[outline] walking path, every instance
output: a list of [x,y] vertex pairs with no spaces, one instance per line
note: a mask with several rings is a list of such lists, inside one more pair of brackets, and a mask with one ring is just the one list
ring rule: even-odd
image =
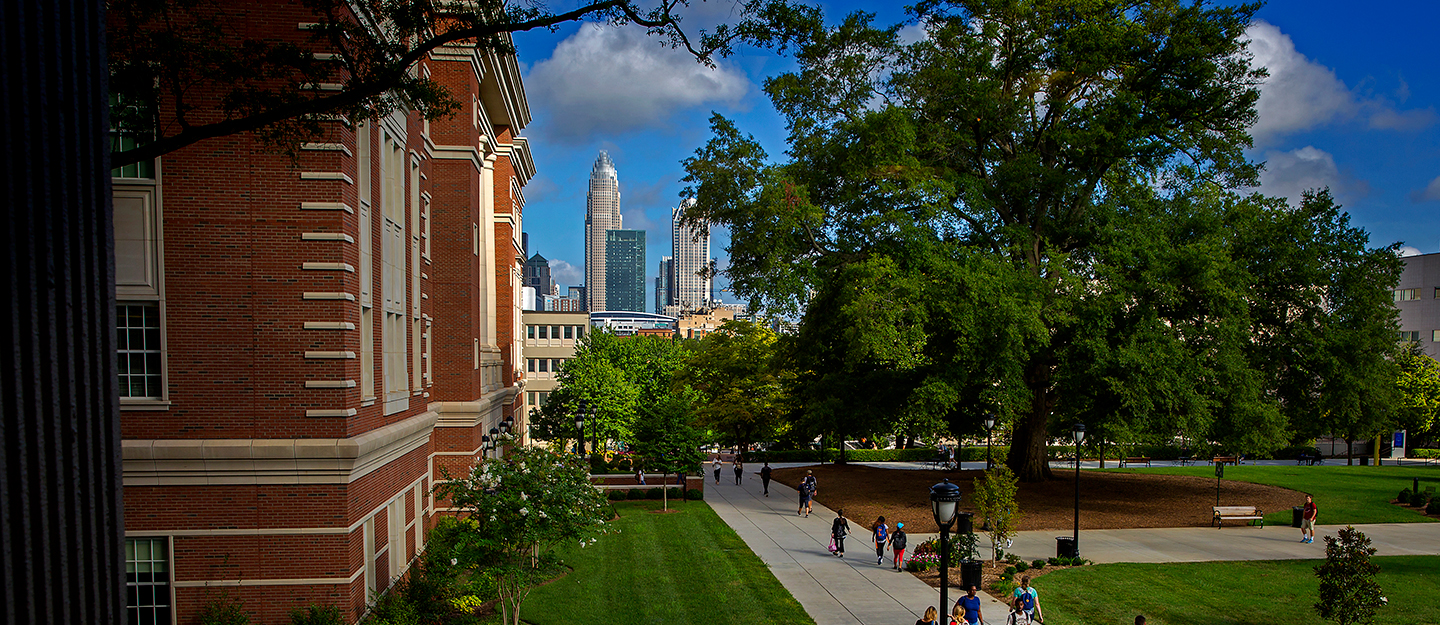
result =
[[[827,549],[834,511],[815,504],[810,518],[797,516],[798,492],[772,481],[770,497],[763,497],[759,476],[747,473],[742,485],[736,486],[728,470],[718,486],[711,482],[706,487],[706,501],[761,559],[819,625],[891,625],[911,623],[920,618],[928,605],[944,613],[949,606],[940,606],[939,590],[906,573],[893,571],[889,564],[876,565],[868,530],[852,523],[845,559],[830,555]],[[1003,623],[1008,611],[1004,605],[981,592],[983,617],[986,622]],[[965,593],[954,586],[960,581],[953,578],[948,600],[952,603]],[[922,541],[913,536],[909,542],[912,549]]]

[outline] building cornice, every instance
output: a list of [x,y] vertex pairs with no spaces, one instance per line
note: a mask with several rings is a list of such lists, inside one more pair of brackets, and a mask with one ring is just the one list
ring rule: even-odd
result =
[[337,439],[135,439],[122,441],[123,484],[127,486],[229,485],[238,484],[349,484],[428,442],[439,416],[432,410],[353,437]]

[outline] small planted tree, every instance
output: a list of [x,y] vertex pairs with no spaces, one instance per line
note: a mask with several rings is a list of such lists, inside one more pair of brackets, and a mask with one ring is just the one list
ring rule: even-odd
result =
[[[666,477],[662,482],[667,485],[670,473],[698,473],[705,455],[700,450],[702,435],[692,424],[692,410],[690,401],[686,397],[677,395],[666,398],[658,404],[641,410],[635,429],[634,451],[649,466],[662,472]],[[668,487],[662,496],[662,508],[668,511]]]
[[582,546],[593,542],[596,534],[604,533],[609,512],[605,496],[590,484],[584,459],[536,447],[516,449],[509,457],[487,460],[473,467],[468,475],[441,483],[436,490],[460,510],[465,537],[450,542],[454,566],[470,570],[489,569],[496,577],[503,621],[508,625],[520,624],[519,608],[533,587],[542,581],[538,563],[542,550],[567,541],[579,541]]
[[1378,609],[1385,603],[1380,586],[1374,579],[1380,568],[1369,560],[1376,551],[1367,535],[1350,525],[1339,531],[1338,537],[1325,537],[1326,549],[1326,562],[1314,568],[1320,581],[1319,600],[1314,606],[1321,617],[1341,625],[1372,622]]
[[974,500],[980,516],[987,521],[990,528],[988,533],[992,542],[992,562],[1000,546],[1015,535],[1022,515],[1017,505],[1018,481],[1016,476],[1006,465],[998,465],[986,472],[984,479],[974,479]]

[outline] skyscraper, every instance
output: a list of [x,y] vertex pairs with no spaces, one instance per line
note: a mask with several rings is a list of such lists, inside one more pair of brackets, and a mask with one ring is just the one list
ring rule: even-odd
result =
[[607,266],[605,281],[607,292],[604,310],[617,311],[645,312],[645,230],[612,230],[605,231]]
[[[585,239],[585,280],[587,309],[592,311],[607,310],[607,231],[623,229],[617,175],[614,165],[607,152],[601,150],[592,168],[587,195],[587,209]],[[643,310],[643,294],[640,302]]]
[[537,252],[526,261],[524,272],[524,285],[535,289],[537,296],[550,295],[555,296],[559,295],[558,287],[552,278],[549,261]]
[[671,256],[663,256],[659,263],[655,285],[655,313],[662,314],[666,305],[670,303],[673,278],[673,261]]
[[694,199],[685,199],[672,212],[672,282],[669,290],[670,304],[679,306],[681,310],[693,310],[707,306],[712,298],[712,278],[700,274],[710,268],[710,235],[708,226],[691,227],[681,224],[685,211],[694,205]]

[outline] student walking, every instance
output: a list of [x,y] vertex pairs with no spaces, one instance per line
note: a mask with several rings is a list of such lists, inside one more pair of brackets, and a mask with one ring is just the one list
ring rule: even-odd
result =
[[1305,502],[1302,512],[1301,528],[1302,530],[1302,543],[1313,543],[1314,533],[1314,526],[1317,515],[1317,507],[1310,495],[1306,495]]
[[736,485],[740,485],[741,483],[743,472],[743,465],[737,456],[733,463],[733,469]]
[[771,480],[772,469],[766,461],[760,472],[760,477],[762,481],[762,485],[764,490],[764,496],[768,497],[768,487]]
[[966,588],[967,594],[959,599],[952,610],[951,625],[975,625],[981,623],[981,601],[976,595],[976,586],[971,585]]
[[715,482],[717,486],[720,482],[720,478],[722,465],[721,461],[717,455],[713,461],[712,465]]
[[925,610],[923,619],[917,620],[915,625],[937,625],[936,620],[938,616],[937,610],[934,606],[930,606]]
[[799,486],[800,507],[797,516],[802,515],[808,517],[812,508],[813,497],[818,490],[818,484],[811,471],[807,469],[807,475],[801,482]]
[[1026,576],[1021,578],[1020,586],[1013,591],[1012,595],[1014,608],[1017,612],[1022,613],[1032,622],[1043,621],[1043,613],[1039,605],[1037,591],[1029,585],[1030,578]]
[[834,554],[838,557],[844,558],[844,542],[849,530],[848,522],[843,515],[843,509],[837,511],[837,516],[832,523],[832,540],[835,547]]
[[877,556],[877,565],[883,563],[883,551],[889,539],[888,533],[889,529],[884,516],[879,516],[872,528],[872,537],[875,545]]
[[894,558],[894,570],[899,571],[903,570],[904,555],[908,540],[907,536],[903,530],[904,522],[897,522],[895,531],[891,537],[890,542],[892,551]]

